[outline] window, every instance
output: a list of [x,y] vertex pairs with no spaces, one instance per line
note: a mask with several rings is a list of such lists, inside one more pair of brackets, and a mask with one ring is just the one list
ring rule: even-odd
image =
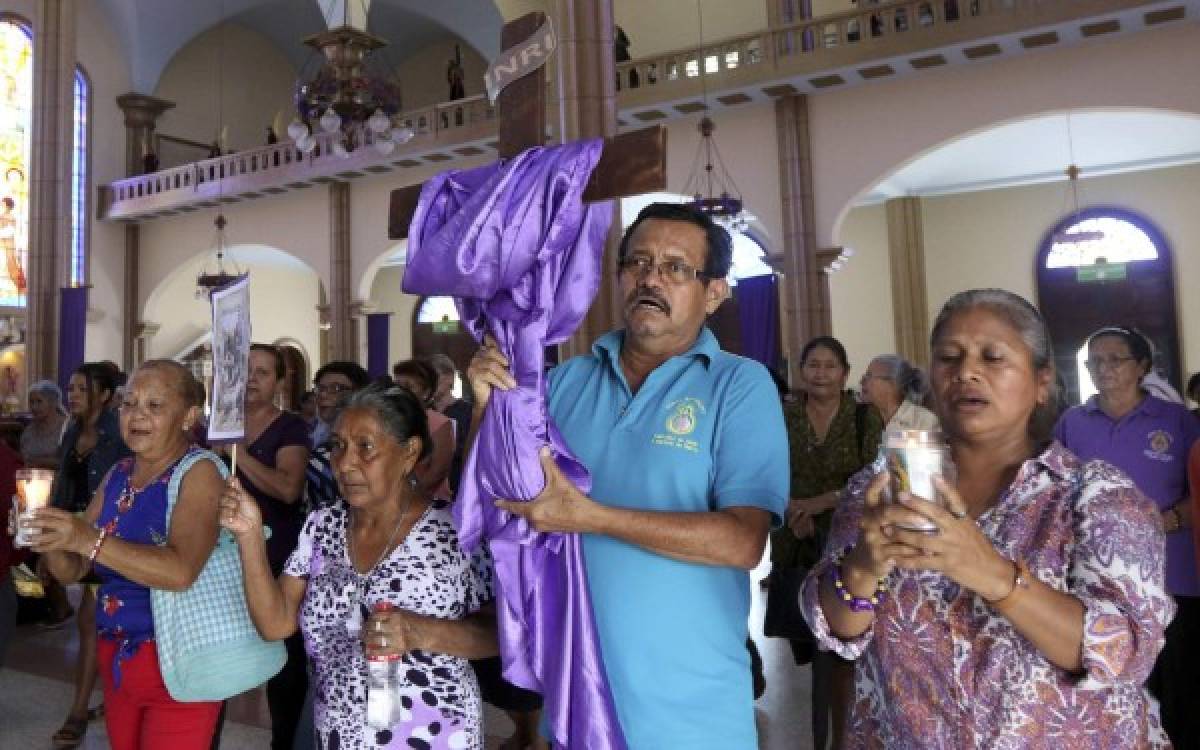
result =
[[453,298],[445,296],[427,297],[422,303],[417,314],[417,323],[432,323],[452,321],[459,321],[460,318]]
[[0,18],[0,173],[4,174],[0,187],[0,252],[4,257],[0,272],[0,306],[23,306],[25,302],[26,282],[25,270],[28,253],[29,213],[28,209],[32,95],[32,37],[28,26],[16,20]]
[[[1158,259],[1158,252],[1154,241],[1147,232],[1128,219],[1110,215],[1096,215],[1068,223],[1052,235],[1053,242],[1046,257],[1046,268],[1068,268],[1093,265],[1102,260],[1107,263],[1120,263]],[[1102,236],[1098,239],[1072,241],[1071,236],[1099,232]]]
[[72,220],[70,282],[74,287],[86,284],[87,269],[88,181],[88,118],[90,86],[86,76],[82,70],[77,68],[74,78],[74,116],[72,160]]

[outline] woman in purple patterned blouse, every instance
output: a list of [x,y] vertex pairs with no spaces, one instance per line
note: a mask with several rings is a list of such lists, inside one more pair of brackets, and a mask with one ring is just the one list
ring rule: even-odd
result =
[[[1046,328],[1037,311],[1025,299],[1001,290],[971,290],[949,299],[933,326],[931,375],[935,406],[959,471],[956,485],[939,484],[945,507],[903,494],[897,503],[884,503],[881,464],[854,477],[837,512],[825,556],[804,584],[801,604],[818,640],[844,657],[857,659],[855,699],[846,735],[847,747],[889,749],[1170,748],[1154,702],[1143,687],[1175,608],[1164,587],[1164,537],[1153,505],[1122,472],[1103,462],[1083,462],[1056,442],[1047,445],[1053,413],[1054,362]],[[899,527],[932,521],[938,531],[920,534]]]

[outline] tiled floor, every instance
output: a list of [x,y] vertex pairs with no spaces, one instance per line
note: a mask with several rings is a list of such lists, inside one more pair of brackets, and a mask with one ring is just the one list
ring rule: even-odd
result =
[[[63,719],[72,694],[69,682],[77,641],[73,623],[58,631],[43,631],[33,627],[20,627],[9,649],[5,668],[0,671],[0,750],[40,750],[51,747],[49,739]],[[812,750],[809,715],[810,693],[808,669],[794,667],[786,642],[760,637],[763,606],[761,588],[754,584],[751,629],[765,662],[768,690],[756,707],[761,750]],[[260,689],[231,700],[221,746],[223,750],[257,750],[269,747],[265,702]],[[487,706],[485,720],[489,749],[494,749],[511,730],[511,724],[503,714]],[[102,721],[91,724],[83,749],[109,748]],[[761,570],[752,575],[755,582],[763,576]],[[100,703],[98,692],[93,703]]]

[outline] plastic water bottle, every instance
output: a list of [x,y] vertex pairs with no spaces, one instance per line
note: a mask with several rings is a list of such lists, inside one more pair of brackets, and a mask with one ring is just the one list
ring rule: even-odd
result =
[[[387,656],[379,655],[368,657],[367,712],[367,723],[372,729],[383,730],[391,728],[395,722],[401,709],[401,688],[403,684],[402,657],[396,654]],[[394,608],[388,603],[375,604],[374,611],[385,612]]]

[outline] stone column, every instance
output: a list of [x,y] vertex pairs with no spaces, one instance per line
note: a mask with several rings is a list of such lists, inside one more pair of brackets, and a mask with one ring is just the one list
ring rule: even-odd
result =
[[330,272],[331,286],[329,303],[330,339],[329,349],[331,358],[358,361],[358,333],[354,305],[351,265],[350,189],[348,182],[336,181],[329,184],[330,208]]
[[885,205],[887,222],[895,344],[896,353],[923,367],[928,366],[930,357],[928,340],[929,328],[923,237],[923,224],[920,198],[906,197],[889,200]]
[[70,0],[37,0],[34,21],[34,53],[29,244],[27,270],[27,325],[26,354],[27,382],[42,378],[57,379],[59,289],[69,281],[71,224],[72,220],[71,187],[73,124],[73,92],[75,61],[75,4]]
[[[123,341],[122,366],[128,373],[144,360],[144,354],[136,342],[141,323],[139,268],[140,270],[140,225],[132,222],[125,225],[123,292]],[[116,102],[123,113],[126,130],[126,176],[140,175],[143,170],[143,154],[153,143],[153,136],[157,120],[165,111],[176,105],[172,102],[141,94],[131,92],[117,97]]]
[[[612,0],[592,0],[583,3],[572,0],[555,0],[553,20],[559,41],[556,57],[561,86],[564,131],[563,140],[615,136],[617,131],[614,45],[614,21]],[[587,352],[595,339],[618,325],[621,317],[616,285],[615,260],[621,234],[621,216],[617,200],[603,261],[600,286],[591,309],[576,333],[562,348],[563,358]]]
[[830,312],[828,308],[828,284],[822,270],[815,233],[815,217],[811,157],[811,146],[806,95],[789,95],[775,100],[776,126],[779,149],[780,176],[783,228],[784,270],[782,315],[787,319],[783,329],[788,333],[782,344],[782,352],[788,363],[789,375],[799,367],[796,360],[804,344],[812,337],[830,333]]

